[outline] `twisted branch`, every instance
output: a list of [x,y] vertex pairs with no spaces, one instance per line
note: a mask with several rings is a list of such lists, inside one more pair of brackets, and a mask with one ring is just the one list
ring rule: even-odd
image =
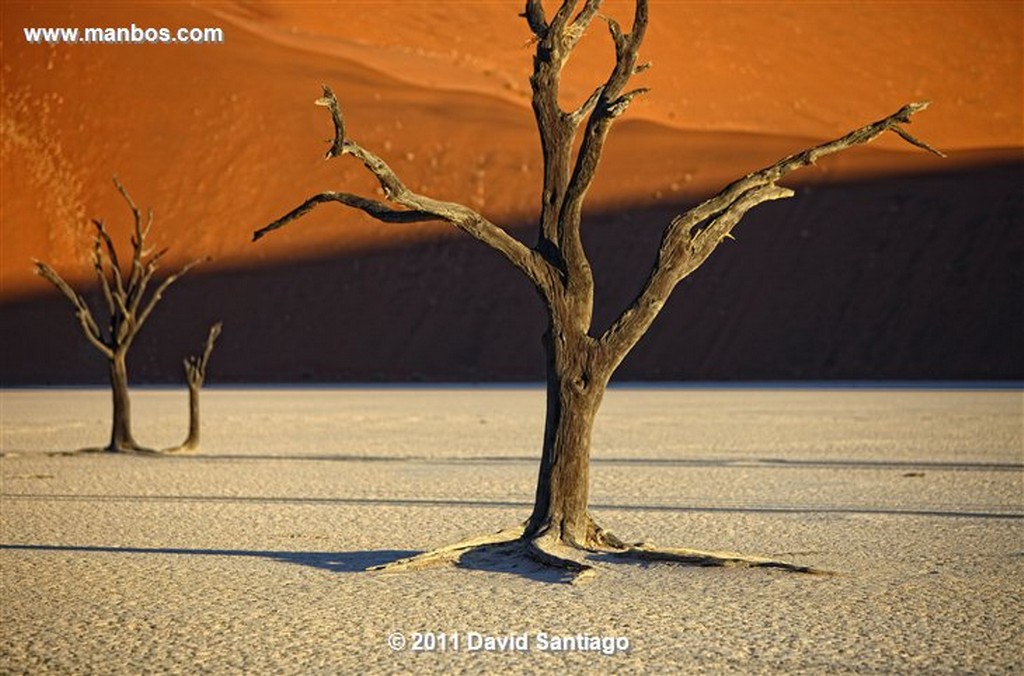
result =
[[306,214],[321,203],[336,202],[357,209],[378,220],[391,223],[406,223],[436,220],[447,222],[501,253],[538,286],[543,285],[548,274],[542,258],[502,229],[474,210],[461,204],[433,199],[410,190],[383,159],[347,137],[340,106],[331,88],[323,85],[323,96],[314,102],[330,110],[334,127],[334,136],[327,156],[351,155],[359,159],[378,181],[388,201],[403,208],[396,209],[383,202],[341,192],[323,192],[313,196],[274,222],[254,232],[253,242]]
[[748,210],[763,202],[791,197],[795,194],[791,189],[779,186],[775,183],[794,170],[812,165],[822,157],[873,141],[887,131],[892,131],[912,144],[940,156],[944,154],[910,135],[901,125],[909,124],[913,115],[927,108],[928,101],[908,104],[885,118],[857,129],[839,138],[792,155],[734,182],[712,197],[672,220],[663,237],[656,264],[638,297],[605,332],[599,343],[612,361],[613,370],[649,327],[661,309],[677,283],[702,264],[724,238],[730,237],[733,228]]

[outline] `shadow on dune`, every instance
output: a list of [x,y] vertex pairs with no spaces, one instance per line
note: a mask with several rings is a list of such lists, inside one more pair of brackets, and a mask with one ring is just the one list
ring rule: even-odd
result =
[[[1024,204],[1024,164],[1018,162],[935,173],[802,187],[796,197],[752,211],[710,261],[682,284],[655,325],[618,370],[618,380],[1024,380]],[[494,252],[464,236],[455,235],[405,246],[193,276],[183,279],[155,312],[129,358],[133,382],[180,382],[180,358],[192,352],[212,320],[223,319],[225,330],[211,364],[211,382],[407,382],[542,381],[541,336],[545,324],[542,308],[529,284]],[[85,341],[66,302],[52,294],[0,304],[0,329],[5,337],[0,380],[5,385],[104,382],[104,362]],[[664,225],[686,205],[661,203],[657,206],[587,214],[583,232],[597,278],[595,328],[602,331],[637,293],[653,261]],[[261,223],[239,223],[237,235],[244,242]],[[273,256],[273,235],[253,245]],[[519,223],[515,235],[532,240],[533,228]],[[337,210],[339,229],[353,216]]]

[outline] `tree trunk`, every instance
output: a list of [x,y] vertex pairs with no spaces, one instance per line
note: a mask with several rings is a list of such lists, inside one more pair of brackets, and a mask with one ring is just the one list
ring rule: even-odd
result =
[[107,450],[111,451],[132,450],[139,448],[131,433],[130,410],[130,402],[128,388],[128,380],[126,362],[126,353],[117,353],[110,359],[109,368],[110,379],[112,390],[113,416],[112,429],[110,443]]
[[188,385],[189,393],[189,430],[188,435],[181,448],[187,450],[193,450],[199,448],[200,436],[200,422],[199,399],[201,383],[196,381],[190,380]]
[[542,457],[533,512],[527,524],[524,535],[529,538],[547,533],[567,545],[582,547],[595,546],[598,530],[588,513],[590,444],[594,419],[603,397],[607,379],[594,368],[594,353],[587,336],[567,336],[565,332],[550,328],[543,336],[547,359],[547,408]]

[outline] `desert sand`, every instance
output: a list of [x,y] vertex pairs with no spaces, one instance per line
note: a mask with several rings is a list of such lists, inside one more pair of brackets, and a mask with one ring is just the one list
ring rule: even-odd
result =
[[[167,268],[200,255],[215,258],[178,285],[139,346],[133,372],[144,382],[174,382],[181,358],[217,318],[226,322],[219,377],[236,382],[536,380],[542,318],[532,289],[481,246],[436,223],[397,228],[329,207],[253,246],[250,234],[317,191],[345,190],[373,195],[377,185],[355,161],[322,162],[330,121],[312,102],[327,82],[339,93],[352,137],[385,157],[413,189],[469,204],[531,244],[540,200],[541,158],[528,98],[531,55],[521,2],[147,3],[4,2],[3,6],[3,182],[0,215],[0,328],[8,338],[0,375],[7,384],[100,383],[103,366],[85,349],[63,302],[32,272],[31,257],[48,261],[72,279],[89,284],[90,218],[103,218],[116,237],[127,237],[128,215],[109,180],[117,172],[139,204],[155,211],[154,245],[171,247]],[[1024,131],[1024,10],[1018,2],[729,3],[654,2],[642,57],[653,64],[635,83],[650,88],[615,128],[589,199],[584,230],[598,282],[598,317],[605,323],[633,297],[669,219],[736,178],[794,152],[889,114],[911,100],[933,100],[933,107],[915,119],[912,132],[950,154],[946,161],[917,151],[893,137],[793,176],[799,198],[754,211],[736,232],[738,239],[687,284],[622,374],[631,379],[1023,378],[1024,366],[1014,345],[1024,342],[1020,269]],[[26,43],[22,29],[35,26],[222,27],[222,45],[35,45]],[[611,53],[607,30],[597,22],[566,71],[565,106],[582,99],[606,74]],[[628,25],[630,3],[607,2],[605,11]]]
[[[412,188],[467,203],[527,242],[534,236],[542,168],[527,95],[531,52],[519,2],[163,3],[3,2],[0,226],[0,673],[822,673],[1020,673],[1024,668],[1024,469],[1021,390],[617,389],[609,392],[595,431],[591,505],[602,524],[628,540],[777,557],[835,572],[821,577],[762,570],[604,564],[586,585],[568,586],[549,570],[469,560],[466,567],[387,575],[366,568],[522,521],[532,501],[544,406],[540,388],[207,388],[201,454],[169,457],[67,454],[107,439],[110,395],[100,389],[10,389],[10,384],[99,383],[104,370],[63,301],[31,273],[31,257],[45,259],[78,283],[90,283],[87,244],[94,216],[124,239],[129,220],[109,180],[116,172],[142,207],[153,206],[155,242],[171,248],[167,269],[199,255],[215,258],[170,291],[131,356],[132,382],[173,382],[214,319],[226,329],[211,362],[211,382],[540,381],[542,315],[533,290],[489,252],[435,223],[399,229],[329,209],[254,246],[250,234],[315,192],[337,188],[374,195],[375,183],[354,163],[321,161],[330,123],[312,102],[326,81],[339,93],[352,136],[387,159]],[[619,375],[627,379],[1024,379],[1021,257],[1024,207],[1024,6],[1004,2],[690,3],[655,0],[643,56],[654,64],[637,84],[653,88],[614,130],[586,212],[585,237],[598,276],[596,330],[610,322],[642,282],[665,222],[745,173],[922,99],[935,101],[913,132],[950,154],[942,163],[889,138],[793,178],[800,198],[750,215],[732,244],[685,284]],[[30,26],[126,26],[221,26],[227,39],[219,45],[29,45],[21,31]],[[135,388],[134,415],[138,440],[159,449],[180,444],[186,430],[184,390]],[[609,67],[608,35],[599,24],[574,58],[563,93],[567,105],[584,97]],[[613,653],[544,650],[542,635],[609,638]],[[529,651],[473,651],[471,641],[525,636]],[[413,651],[416,635],[426,632],[460,649]],[[608,1],[606,12],[625,21],[629,4]]]
[[[52,454],[103,442],[108,426],[108,393],[91,389],[6,390],[2,394],[0,529],[0,671],[7,673],[496,673],[1021,673],[1024,636],[1024,469],[1021,391],[886,389],[612,389],[594,430],[593,511],[605,526],[631,540],[774,556],[834,571],[828,578],[764,570],[604,564],[596,577],[580,587],[561,584],[548,571],[485,566],[390,575],[364,572],[365,567],[516,523],[525,517],[532,498],[543,411],[541,388],[212,389],[205,392],[204,449],[191,458]],[[185,391],[140,388],[134,395],[137,438],[154,446],[175,446],[185,434]],[[540,633],[627,638],[628,652],[555,652],[540,649]],[[391,649],[386,641],[397,633],[410,642],[415,632],[459,633],[462,648],[441,653]],[[470,632],[493,637],[528,634],[528,652],[469,651]]]

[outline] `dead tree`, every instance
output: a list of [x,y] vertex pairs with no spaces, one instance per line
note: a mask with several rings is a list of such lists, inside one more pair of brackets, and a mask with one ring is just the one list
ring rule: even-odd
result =
[[196,451],[200,444],[200,391],[205,381],[208,362],[213,350],[215,342],[222,330],[222,322],[218,322],[211,326],[201,355],[188,357],[183,360],[183,364],[189,395],[189,429],[187,437],[181,445],[168,450],[172,452],[178,451],[191,452]]
[[174,273],[166,277],[152,290],[150,285],[167,248],[154,252],[145,246],[153,221],[152,209],[147,210],[145,218],[117,177],[113,182],[131,210],[134,222],[133,233],[131,237],[132,254],[127,270],[123,270],[112,239],[101,220],[93,220],[96,229],[91,255],[94,272],[104,301],[103,307],[107,314],[106,330],[102,329],[85,298],[79,294],[48,264],[35,260],[35,272],[52,283],[71,303],[87,340],[107,359],[113,406],[112,430],[109,444],[104,450],[114,452],[149,451],[136,442],[131,432],[131,413],[128,385],[127,354],[135,339],[168,288],[201,260],[193,260]]
[[[601,528],[589,514],[588,503],[591,430],[606,387],[614,371],[655,320],[676,285],[700,266],[752,207],[768,201],[794,196],[794,191],[777,183],[790,172],[813,164],[821,157],[869,142],[890,130],[914,145],[938,153],[902,128],[928,104],[914,103],[838,139],[799,152],[740,179],[667,223],[653,268],[635,299],[602,334],[593,331],[594,277],[580,236],[582,205],[594,179],[605,141],[613,124],[647,88],[628,88],[631,78],[649,67],[637,59],[648,23],[648,0],[636,0],[631,30],[626,33],[616,20],[597,14],[602,0],[563,0],[549,18],[540,0],[528,0],[523,14],[535,39],[532,78],[532,106],[540,138],[544,163],[543,190],[536,243],[529,247],[471,208],[457,203],[437,200],[409,189],[382,159],[348,136],[336,97],[327,85],[316,103],[330,109],[335,134],[326,158],[350,155],[361,161],[380,183],[386,202],[343,192],[321,192],[254,234],[256,240],[300,217],[322,203],[337,202],[390,224],[443,220],[499,252],[531,281],[545,305],[548,325],[542,339],[546,355],[547,409],[540,468],[532,514],[523,526],[387,565],[390,570],[413,568],[438,562],[455,562],[468,551],[479,548],[523,554],[541,562],[567,569],[574,580],[592,568],[582,557],[605,555],[717,565],[742,563],[807,571],[807,567],[732,555],[628,545]],[[608,24],[616,56],[612,71],[576,109],[563,110],[559,97],[562,70],[588,26],[598,16]]]

